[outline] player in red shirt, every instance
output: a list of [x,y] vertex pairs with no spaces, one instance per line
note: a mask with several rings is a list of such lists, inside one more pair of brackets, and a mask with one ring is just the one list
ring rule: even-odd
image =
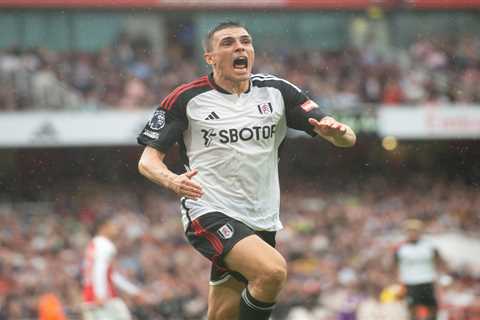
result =
[[99,222],[95,235],[89,242],[85,251],[83,270],[83,298],[84,302],[83,315],[84,320],[130,320],[131,316],[126,304],[117,294],[117,288],[130,295],[140,300],[142,296],[140,288],[133,284],[114,268],[114,261],[117,251],[114,242],[121,233],[121,226],[113,220],[108,219]]

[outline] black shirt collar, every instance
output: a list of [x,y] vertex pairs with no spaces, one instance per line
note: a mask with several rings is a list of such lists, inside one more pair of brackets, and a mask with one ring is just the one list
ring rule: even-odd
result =
[[[231,94],[233,93],[229,92],[218,85],[214,80],[213,73],[211,73],[208,75],[208,79],[211,86],[216,90],[224,94]],[[251,81],[250,79],[248,89],[243,93],[249,93],[251,88]]]

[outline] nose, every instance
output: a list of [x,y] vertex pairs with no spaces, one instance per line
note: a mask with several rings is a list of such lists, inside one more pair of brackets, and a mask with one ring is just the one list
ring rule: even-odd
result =
[[234,46],[235,51],[245,51],[245,47],[243,43],[242,42],[237,40],[235,43],[235,48]]

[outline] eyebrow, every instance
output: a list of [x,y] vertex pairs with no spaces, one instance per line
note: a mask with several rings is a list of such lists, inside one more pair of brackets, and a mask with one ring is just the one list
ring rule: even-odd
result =
[[[236,38],[233,36],[226,36],[222,38],[218,41],[221,42],[227,40],[231,40]],[[247,39],[251,40],[252,39],[250,35],[242,35],[238,37],[239,39],[243,40]]]

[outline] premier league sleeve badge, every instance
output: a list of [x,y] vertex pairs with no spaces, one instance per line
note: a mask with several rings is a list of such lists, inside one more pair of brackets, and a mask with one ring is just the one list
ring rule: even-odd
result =
[[149,129],[157,131],[161,129],[165,126],[165,118],[166,114],[165,110],[163,110],[159,109],[161,110],[156,110],[149,123]]

